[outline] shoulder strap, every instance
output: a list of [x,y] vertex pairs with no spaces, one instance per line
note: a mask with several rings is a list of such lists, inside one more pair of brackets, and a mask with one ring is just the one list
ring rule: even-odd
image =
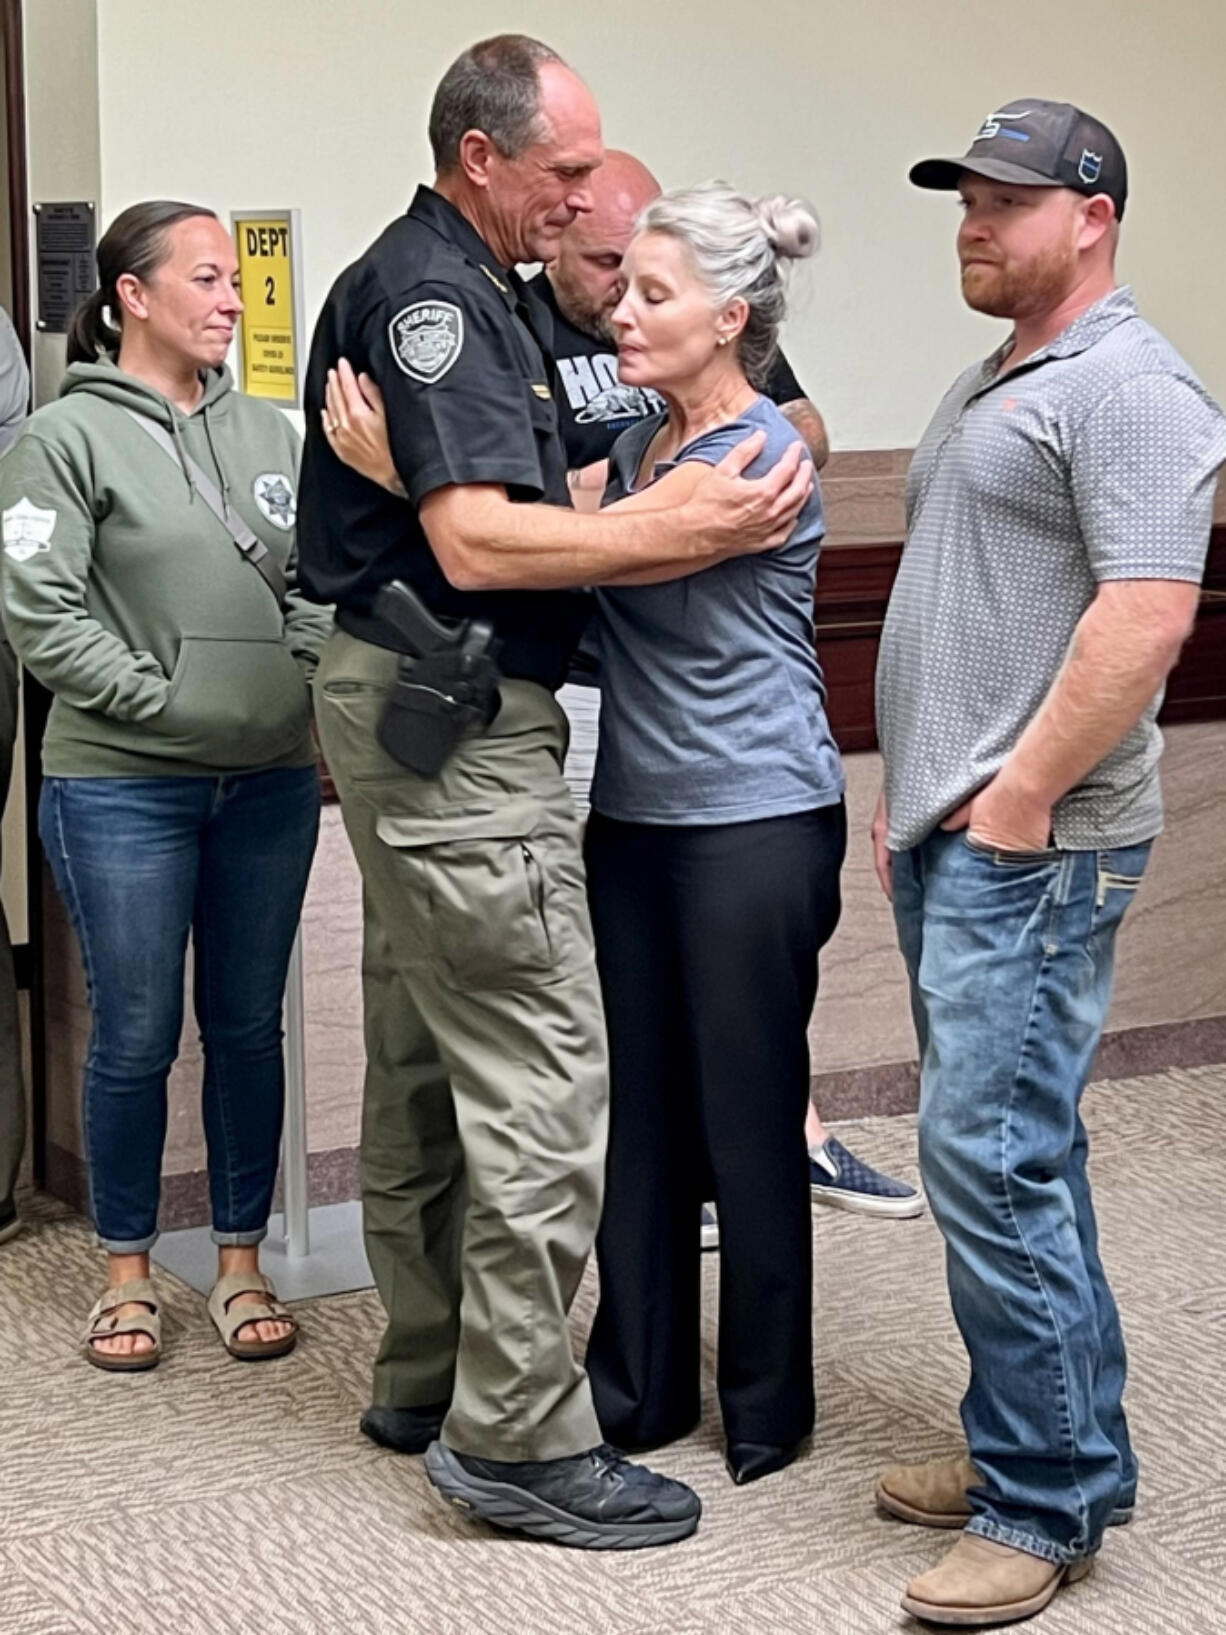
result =
[[[236,512],[229,507],[218,487],[199,464],[183,449],[182,464],[195,491],[226,529],[239,553],[256,569],[274,595],[280,608],[284,610],[288,586],[284,574],[265,546]],[[125,405],[125,410],[176,465],[180,466],[180,454],[169,431],[161,423]]]

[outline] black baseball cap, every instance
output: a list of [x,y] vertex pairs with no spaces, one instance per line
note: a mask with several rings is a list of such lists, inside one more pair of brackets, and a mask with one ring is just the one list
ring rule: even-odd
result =
[[922,160],[910,168],[909,179],[918,187],[939,190],[955,190],[964,171],[1018,185],[1064,187],[1090,197],[1103,193],[1114,201],[1117,219],[1123,216],[1128,191],[1126,160],[1117,139],[1103,123],[1070,104],[1032,98],[1013,101],[987,115],[965,156]]

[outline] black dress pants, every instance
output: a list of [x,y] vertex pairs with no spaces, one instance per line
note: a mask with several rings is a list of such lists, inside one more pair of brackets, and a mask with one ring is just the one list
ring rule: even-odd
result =
[[813,1426],[811,1217],[805,1123],[810,1078],[807,1029],[816,995],[819,951],[833,933],[840,913],[839,873],[847,841],[842,803],[798,814],[737,824],[692,827],[628,824],[592,814],[585,837],[588,885],[610,1045],[611,1101],[604,1215],[597,1240],[600,1299],[586,1357],[596,1408],[605,1438],[626,1450],[658,1445],[683,1436],[700,1414],[700,1205],[713,1197],[720,1225],[719,1394],[727,1440],[787,1445],[804,1437]]

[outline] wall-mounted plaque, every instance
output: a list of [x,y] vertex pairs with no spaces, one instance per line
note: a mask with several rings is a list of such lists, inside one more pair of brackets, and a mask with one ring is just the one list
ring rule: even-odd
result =
[[239,327],[239,382],[244,393],[270,400],[285,408],[301,408],[301,346],[302,342],[300,212],[296,209],[235,212],[231,214],[244,308]]
[[95,242],[95,205],[91,202],[43,203],[33,205],[36,225],[36,255],[38,294],[37,330],[47,333],[66,333],[73,309],[96,289]]

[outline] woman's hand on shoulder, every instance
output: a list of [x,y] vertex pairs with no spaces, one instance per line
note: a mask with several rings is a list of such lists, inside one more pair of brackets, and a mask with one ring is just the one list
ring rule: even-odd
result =
[[364,476],[400,497],[406,495],[392,458],[383,398],[377,383],[366,372],[357,375],[346,358],[340,358],[335,368],[328,370],[325,392],[325,406],[321,413],[322,426],[329,445],[338,458]]

